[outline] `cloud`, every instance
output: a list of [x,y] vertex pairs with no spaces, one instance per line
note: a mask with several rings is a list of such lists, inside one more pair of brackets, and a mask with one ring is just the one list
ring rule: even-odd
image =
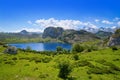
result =
[[120,28],[120,21],[117,22],[117,23]]
[[27,21],[28,24],[32,24],[32,21]]
[[112,26],[111,29],[116,29],[118,27],[116,26]]
[[56,27],[63,27],[65,29],[76,29],[76,30],[81,28],[85,26],[87,27],[96,28],[98,27],[93,24],[89,22],[82,22],[78,20],[67,20],[69,19],[63,20],[59,20],[52,18],[48,18],[50,19],[40,19],[35,21],[35,24],[41,27],[42,26],[44,28],[51,26]]
[[101,20],[95,19],[95,22],[99,22]]
[[107,24],[112,24],[114,23],[107,20],[103,20],[102,23]]
[[115,19],[114,17],[114,21],[116,21],[120,20],[120,18],[116,17]]

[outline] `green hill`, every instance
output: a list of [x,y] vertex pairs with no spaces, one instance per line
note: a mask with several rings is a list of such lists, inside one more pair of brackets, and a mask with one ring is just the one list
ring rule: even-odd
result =
[[[60,74],[63,73],[67,73],[61,75],[66,75],[68,80],[70,79],[71,80],[119,80],[120,78],[120,56],[120,49],[116,50],[112,50],[111,48],[107,48],[95,51],[90,52],[74,53],[68,54],[62,53],[56,54],[52,54],[52,52],[47,52],[47,54],[43,53],[45,52],[40,52],[38,53],[34,51],[26,51],[18,50],[18,53],[14,55],[8,54],[3,53],[6,48],[1,45],[0,46],[0,80],[61,80],[65,79],[61,76],[60,78]],[[62,70],[65,69],[66,70],[65,71]],[[67,68],[68,71],[66,71]]]

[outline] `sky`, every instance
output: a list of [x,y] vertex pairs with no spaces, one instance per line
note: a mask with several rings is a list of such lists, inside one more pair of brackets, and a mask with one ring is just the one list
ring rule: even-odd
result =
[[94,28],[96,29],[100,27],[112,27],[110,28],[119,27],[120,25],[120,0],[0,0],[0,32],[18,32],[24,29],[29,31],[32,32],[43,32],[43,30],[47,27],[51,26],[58,27],[62,27],[65,29],[74,29],[78,30],[84,28],[82,27]]

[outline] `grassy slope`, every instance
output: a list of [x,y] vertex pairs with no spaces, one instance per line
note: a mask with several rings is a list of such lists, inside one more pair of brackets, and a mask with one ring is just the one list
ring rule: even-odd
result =
[[65,61],[69,61],[72,65],[73,69],[70,75],[71,76],[75,78],[77,80],[114,80],[120,80],[120,59],[120,49],[116,51],[112,51],[111,49],[107,49],[96,51],[91,52],[82,54],[80,53],[76,54],[79,56],[79,60],[75,60],[73,56],[75,55],[71,54],[61,54],[53,56],[49,56],[42,54],[37,54],[20,51],[19,51],[17,55],[15,55],[3,54],[4,49],[1,45],[0,48],[0,80],[63,80],[59,78],[58,77],[59,69],[57,66],[60,62]]

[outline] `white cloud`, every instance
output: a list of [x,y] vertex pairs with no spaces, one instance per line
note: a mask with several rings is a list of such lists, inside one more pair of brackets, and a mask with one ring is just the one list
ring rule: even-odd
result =
[[95,19],[95,22],[99,22],[101,20]]
[[120,20],[120,18],[116,17],[115,19],[114,17],[114,21],[116,21]]
[[103,20],[102,23],[107,24],[112,24],[114,23],[107,20]]
[[95,25],[89,22],[85,22],[87,23],[83,23],[83,24],[85,27],[97,29],[98,27]]
[[27,21],[28,24],[32,24],[32,21]]
[[113,26],[110,28],[115,29],[116,29],[117,26]]
[[45,28],[50,26],[57,27],[63,27],[65,29],[80,29],[82,27],[86,26],[87,27],[96,28],[98,27],[93,24],[89,22],[82,22],[78,20],[67,20],[69,19],[63,20],[59,20],[52,18],[48,18],[50,19],[40,19],[35,21],[35,24],[40,26],[41,27]]
[[117,22],[118,26],[120,26],[120,21]]

